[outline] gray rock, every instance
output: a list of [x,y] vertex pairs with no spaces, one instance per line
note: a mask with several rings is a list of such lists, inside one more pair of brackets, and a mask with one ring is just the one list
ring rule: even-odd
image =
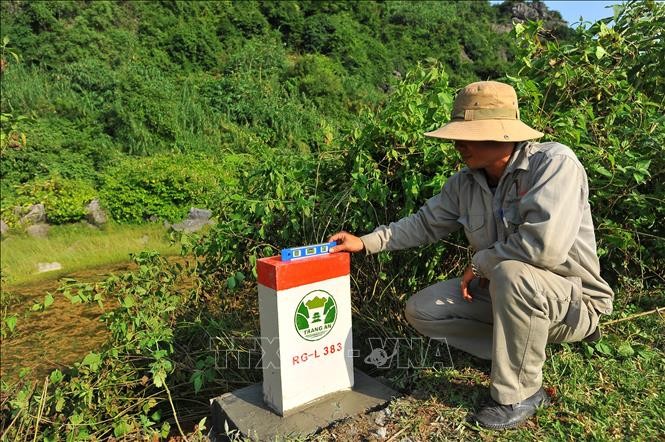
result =
[[376,412],[376,416],[374,420],[375,424],[376,424],[381,427],[385,426],[386,422],[386,418],[387,416],[384,410],[383,410]]
[[5,222],[4,220],[0,220],[0,235],[5,236],[7,233],[9,229],[9,227]]
[[387,436],[387,429],[384,427],[380,427],[373,433],[380,439],[385,439]]
[[182,232],[189,233],[195,232],[201,230],[204,226],[209,224],[213,224],[212,221],[197,219],[193,220],[191,219],[187,219],[179,223],[176,223],[170,226],[173,230]]
[[212,215],[212,211],[207,209],[203,209],[197,208],[192,207],[189,212],[188,217],[188,219],[193,220],[204,220],[206,221],[210,219]]
[[214,221],[210,220],[212,214],[211,210],[192,207],[189,212],[188,217],[180,223],[170,224],[166,222],[164,224],[167,229],[170,228],[174,230],[189,233],[198,231],[208,224],[214,224]]
[[46,221],[46,212],[43,204],[41,203],[30,206],[26,215],[22,216],[20,220],[20,224],[25,225],[35,224],[42,223]]
[[49,229],[50,229],[50,225],[44,223],[35,224],[30,226],[26,228],[26,231],[29,236],[39,238],[43,238],[47,237]]
[[534,21],[539,20],[543,21],[543,26],[545,30],[551,31],[555,34],[563,32],[567,29],[567,23],[558,11],[549,9],[545,3],[540,1],[526,2],[514,2],[503,2],[498,8],[500,15],[511,16],[511,22],[524,22],[530,20]]
[[107,221],[107,217],[105,212],[101,207],[98,199],[93,199],[86,207],[86,211],[87,213],[86,218],[88,222],[96,226],[104,225]]
[[52,271],[58,270],[62,269],[62,265],[60,263],[56,262],[53,262],[49,263],[38,263],[37,265],[38,269],[38,273],[42,273]]

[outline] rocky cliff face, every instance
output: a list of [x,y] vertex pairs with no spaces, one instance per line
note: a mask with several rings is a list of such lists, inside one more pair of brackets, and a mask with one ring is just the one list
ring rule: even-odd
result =
[[570,31],[568,24],[562,17],[560,13],[549,9],[545,3],[539,0],[529,1],[523,1],[507,0],[498,6],[499,15],[510,22],[518,22],[542,20],[544,29],[552,33],[552,35],[558,38],[565,37]]
[[510,11],[513,18],[520,21],[531,20],[542,20],[546,23],[557,26],[566,26],[567,22],[563,20],[559,12],[550,10],[542,1],[534,1],[532,2],[510,2]]

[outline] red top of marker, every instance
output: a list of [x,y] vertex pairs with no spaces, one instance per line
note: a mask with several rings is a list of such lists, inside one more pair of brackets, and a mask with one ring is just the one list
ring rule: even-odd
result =
[[259,259],[257,265],[258,283],[278,291],[346,275],[350,274],[350,254],[346,252],[338,252],[306,258],[298,259],[285,262],[281,260],[281,256],[275,256]]

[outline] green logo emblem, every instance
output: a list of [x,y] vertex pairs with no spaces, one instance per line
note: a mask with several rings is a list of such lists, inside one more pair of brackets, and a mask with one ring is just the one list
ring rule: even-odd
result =
[[294,318],[294,322],[296,330],[301,337],[309,341],[315,341],[320,339],[327,335],[332,329],[336,320],[336,303],[332,295],[325,291],[321,290],[315,290],[304,296],[298,305]]

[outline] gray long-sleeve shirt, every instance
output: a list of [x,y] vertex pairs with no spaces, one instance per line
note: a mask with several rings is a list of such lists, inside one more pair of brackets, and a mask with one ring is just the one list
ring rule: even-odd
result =
[[360,237],[368,254],[386,250],[398,250],[436,242],[462,227],[475,253],[471,260],[482,275],[488,277],[499,262],[506,260],[522,261],[574,280],[581,281],[581,290],[598,312],[608,314],[612,311],[613,291],[601,277],[593,224],[588,199],[588,186],[586,172],[574,153],[568,147],[556,142],[539,143],[524,142],[517,145],[494,193],[489,189],[483,171],[465,168],[448,179],[440,193],[431,198],[415,213],[396,222],[380,226],[374,232]]

